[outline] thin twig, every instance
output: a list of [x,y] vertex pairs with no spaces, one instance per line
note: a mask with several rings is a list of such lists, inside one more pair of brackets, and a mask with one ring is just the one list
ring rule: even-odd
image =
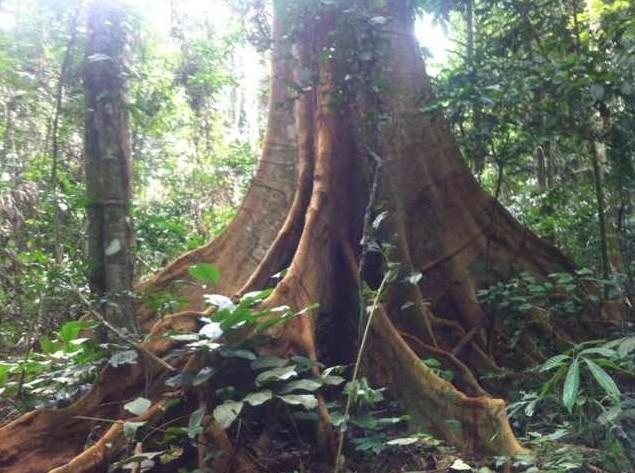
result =
[[[387,273],[382,280],[375,297],[366,323],[360,344],[350,384],[353,390],[358,376],[363,354],[370,330],[371,324],[379,303],[379,299],[388,280],[389,273]],[[347,426],[347,422],[353,398],[353,394],[349,393],[345,407],[342,423],[340,427],[337,449],[335,464],[334,473],[339,473],[342,464],[341,460],[341,456],[343,448],[344,436]]]
[[368,203],[365,210],[363,225],[363,230],[361,244],[362,249],[358,271],[359,276],[358,281],[358,297],[360,306],[359,323],[359,327],[358,342],[361,337],[361,329],[365,314],[365,309],[363,301],[363,287],[362,285],[364,268],[369,245],[367,239],[370,233],[370,229],[372,212],[377,193],[379,182],[379,174],[382,164],[381,158],[370,148],[366,147],[366,151],[375,161],[376,165],[374,171],[373,178]]
[[[371,218],[373,207],[376,197],[379,184],[379,173],[383,162],[380,156],[367,146],[365,148],[370,157],[375,160],[375,166],[371,188],[368,203],[365,210],[361,243],[362,249],[359,266],[358,291],[358,296],[360,309],[359,320],[359,326],[361,329],[365,314],[365,306],[363,294],[363,287],[362,283],[364,266],[368,249],[368,237],[370,233]],[[350,384],[353,388],[357,379],[362,358],[373,316],[377,307],[378,301],[387,280],[387,276],[385,276],[382,281],[373,302],[373,306],[366,322],[363,333],[360,332],[361,337],[356,360]],[[347,421],[350,411],[353,395],[349,393],[345,407],[342,424],[340,425],[336,456],[335,461],[334,473],[338,473],[342,464],[342,453],[344,440],[344,436],[347,426]]]

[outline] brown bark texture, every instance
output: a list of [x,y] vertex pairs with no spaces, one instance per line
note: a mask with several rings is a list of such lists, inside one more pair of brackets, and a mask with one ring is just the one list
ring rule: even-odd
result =
[[[370,378],[389,387],[393,395],[402,400],[416,424],[468,451],[508,455],[524,452],[507,422],[504,401],[489,395],[501,387],[484,382],[480,375],[537,363],[568,344],[576,333],[585,330],[586,318],[579,318],[575,329],[563,321],[544,321],[538,317],[513,354],[496,341],[509,335],[477,300],[476,291],[523,270],[543,278],[554,272],[574,270],[572,262],[518,223],[497,201],[479,187],[440,116],[430,116],[422,110],[432,94],[413,32],[413,16],[405,0],[378,2],[353,2],[346,8],[315,2],[274,1],[274,33],[269,124],[258,172],[234,220],[220,236],[207,245],[183,256],[137,288],[144,293],[171,290],[187,299],[186,311],[158,319],[150,308],[142,308],[138,314],[145,327],[152,327],[145,346],[159,357],[179,343],[163,336],[170,331],[196,329],[205,292],[235,294],[276,285],[265,306],[287,305],[298,310],[319,302],[319,310],[294,318],[276,329],[273,351],[282,355],[301,354],[330,363],[352,362],[360,328],[358,291],[361,283],[376,289],[390,266],[396,272],[373,315],[366,358],[373,361]],[[34,411],[0,428],[0,472],[101,472],[127,448],[120,423],[105,431],[94,418],[123,418],[122,404],[131,399],[145,386],[154,405],[145,415],[151,423],[162,423],[169,414],[165,407],[165,368],[152,359],[143,364],[104,369],[90,394],[65,409]],[[212,422],[206,430],[206,438],[236,459],[220,466],[201,465],[213,471],[257,471],[256,466],[234,449],[226,433]],[[202,260],[217,265],[222,277],[217,287],[204,289],[193,284],[174,285],[177,280],[188,280],[187,267]],[[434,356],[457,375],[454,384],[442,379],[419,360]],[[194,360],[176,360],[175,367],[188,370]],[[285,268],[284,278],[276,283],[271,277]],[[381,258],[370,246],[384,248]],[[535,344],[531,337],[541,337],[541,345]]]

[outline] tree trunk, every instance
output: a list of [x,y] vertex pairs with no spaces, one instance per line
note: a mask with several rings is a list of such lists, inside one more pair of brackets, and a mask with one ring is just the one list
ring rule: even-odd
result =
[[[274,51],[269,126],[258,173],[234,221],[215,241],[182,257],[139,288],[145,292],[170,289],[189,299],[187,309],[202,310],[204,289],[189,284],[173,287],[174,281],[187,278],[187,266],[204,260],[220,267],[221,281],[212,291],[236,294],[273,285],[271,275],[289,268],[264,305],[271,307],[286,305],[300,309],[319,302],[319,312],[293,318],[275,332],[274,354],[302,354],[331,363],[352,361],[358,333],[361,242],[373,237],[384,250],[385,261],[368,257],[361,274],[365,283],[376,289],[390,265],[400,276],[389,284],[372,318],[369,355],[374,367],[371,375],[404,402],[415,423],[466,450],[506,455],[523,452],[507,421],[504,402],[486,394],[497,386],[484,386],[480,374],[540,361],[557,350],[556,340],[568,340],[573,329],[584,330],[585,318],[576,319],[574,328],[557,319],[532,335],[551,334],[531,352],[509,352],[504,346],[486,342],[510,336],[502,325],[490,319],[475,294],[493,280],[504,279],[520,271],[530,271],[543,279],[550,273],[575,269],[568,259],[519,224],[497,201],[481,189],[460,155],[452,137],[439,116],[430,117],[422,112],[431,94],[413,31],[413,19],[407,0],[388,0],[376,8],[352,3],[349,10],[315,1],[301,7],[289,0],[274,1]],[[121,424],[115,424],[87,449],[84,442],[96,423],[76,416],[122,418],[121,405],[165,369],[151,361],[147,366],[106,367],[92,391],[83,399],[62,410],[46,410],[30,413],[0,429],[0,471],[7,472],[83,472],[100,471],[126,447]],[[145,347],[160,357],[179,343],[161,336],[170,331],[196,329],[199,313],[189,311],[162,318],[153,328]],[[445,367],[459,373],[454,384],[442,379],[418,360],[430,356],[438,357]],[[145,416],[151,424],[164,415],[161,381],[154,381],[147,389],[156,404]],[[375,235],[363,234],[367,212],[385,216]],[[212,425],[210,439],[221,449],[235,453],[227,436]],[[147,326],[157,318],[147,306],[139,313]],[[518,346],[533,345],[529,331]],[[375,197],[369,202],[374,180],[378,185]],[[330,436],[324,422],[321,433]]]
[[131,171],[129,129],[126,96],[125,44],[126,40],[124,19],[121,7],[106,1],[97,0],[91,8],[88,23],[89,37],[85,75],[86,108],[85,151],[86,186],[88,203],[90,284],[93,293],[103,301],[100,305],[107,320],[117,327],[130,329],[134,327],[135,314],[131,293],[133,282],[133,261],[131,255],[131,231],[129,221],[129,212],[131,193],[130,175]]

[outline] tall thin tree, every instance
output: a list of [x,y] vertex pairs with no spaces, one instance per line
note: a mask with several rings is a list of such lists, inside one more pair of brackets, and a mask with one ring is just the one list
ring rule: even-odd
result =
[[88,21],[88,33],[87,58],[85,74],[86,112],[85,139],[86,186],[88,199],[90,278],[91,290],[103,301],[102,310],[107,320],[118,327],[133,329],[134,309],[131,294],[133,275],[133,264],[131,256],[131,229],[129,219],[131,192],[131,156],[128,117],[126,103],[126,36],[123,10],[117,2],[97,0],[91,5]]

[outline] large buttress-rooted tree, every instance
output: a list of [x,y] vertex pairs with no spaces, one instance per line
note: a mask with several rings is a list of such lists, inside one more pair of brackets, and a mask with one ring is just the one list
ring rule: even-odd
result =
[[[464,449],[506,455],[523,451],[507,421],[504,402],[489,395],[501,386],[483,384],[479,375],[529,365],[566,346],[575,333],[569,326],[532,314],[533,324],[512,353],[496,341],[507,335],[502,324],[487,314],[477,300],[476,291],[520,271],[529,271],[541,278],[553,272],[573,270],[573,265],[558,251],[527,230],[477,184],[440,117],[423,113],[431,92],[413,33],[413,16],[406,0],[363,2],[300,2],[280,0],[274,2],[274,33],[269,123],[259,170],[241,208],[228,228],[210,244],[183,256],[137,289],[145,293],[173,288],[188,300],[188,311],[157,319],[149,308],[141,309],[139,318],[151,330],[145,347],[160,357],[178,343],[163,336],[167,331],[196,329],[205,291],[194,285],[173,286],[176,281],[187,279],[187,267],[202,260],[219,266],[222,277],[214,292],[238,294],[276,284],[265,305],[303,308],[317,302],[320,308],[310,315],[297,316],[275,330],[275,344],[267,349],[280,354],[300,353],[330,363],[351,362],[358,341],[360,304],[359,288],[362,281],[376,290],[389,268],[398,276],[390,278],[373,316],[366,357],[374,364],[371,376],[404,402],[415,423]],[[119,422],[106,427],[88,418],[123,418],[122,403],[135,397],[144,388],[155,404],[139,420],[164,423],[166,415],[162,374],[166,367],[149,360],[142,364],[105,368],[91,393],[66,409],[31,412],[0,429],[0,472],[99,472],[128,445]],[[218,458],[208,466],[203,458],[199,467],[213,471],[251,471],[257,469],[238,454]],[[419,360],[432,355],[457,374],[453,384],[438,377]],[[235,454],[228,436],[212,422],[206,432],[208,442]],[[368,250],[371,245],[385,248],[382,257]],[[286,268],[283,279],[275,284],[271,276]],[[540,348],[531,341],[531,335],[542,337]],[[379,221],[370,235],[368,220]],[[579,318],[577,330],[584,330],[585,318]],[[325,421],[321,432],[329,439]],[[185,367],[187,359],[174,364]]]

